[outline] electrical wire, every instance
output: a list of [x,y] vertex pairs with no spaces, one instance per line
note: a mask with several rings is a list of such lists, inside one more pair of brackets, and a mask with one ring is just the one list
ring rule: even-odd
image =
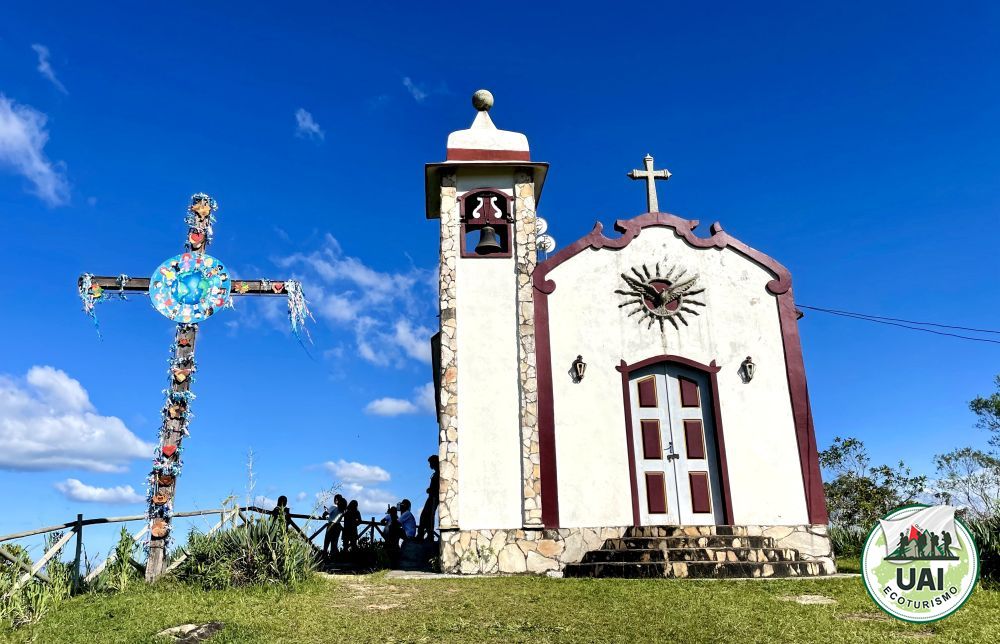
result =
[[[1000,334],[1000,331],[988,329],[979,329],[967,327],[926,322],[920,322],[896,318],[858,313],[853,312],[798,304],[798,307],[828,314],[897,327],[960,339],[987,343],[1000,344],[1000,340],[970,336],[936,330],[923,327],[930,326],[981,333]],[[922,326],[910,326],[912,325],[924,325]]]

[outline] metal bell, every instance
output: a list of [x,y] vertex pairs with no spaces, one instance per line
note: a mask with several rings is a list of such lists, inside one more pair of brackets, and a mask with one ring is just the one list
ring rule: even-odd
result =
[[475,249],[476,254],[481,255],[486,255],[496,253],[501,251],[501,247],[499,239],[493,227],[487,225],[480,228],[480,239]]

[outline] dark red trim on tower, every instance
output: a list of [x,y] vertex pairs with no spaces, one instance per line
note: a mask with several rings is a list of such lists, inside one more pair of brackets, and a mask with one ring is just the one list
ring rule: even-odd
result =
[[530,161],[530,151],[524,151],[474,149],[448,148],[446,158],[447,161]]
[[[558,501],[555,462],[555,439],[552,403],[552,372],[547,298],[556,288],[555,282],[546,278],[552,269],[585,250],[606,248],[614,250],[625,248],[644,228],[658,226],[672,228],[675,234],[694,248],[731,248],[772,272],[776,277],[766,285],[766,290],[776,297],[785,355],[786,369],[800,462],[804,494],[810,523],[824,525],[828,520],[803,361],[790,275],[789,271],[776,260],[734,238],[724,231],[719,223],[712,224],[710,237],[699,237],[693,232],[700,222],[658,212],[642,214],[632,219],[615,221],[614,229],[622,235],[612,238],[603,235],[603,224],[597,223],[591,232],[538,265],[533,274],[537,359],[537,369],[539,380],[539,430],[543,508],[543,521],[547,527],[558,527]],[[630,467],[634,482],[634,463]],[[546,494],[547,488],[555,494]]]

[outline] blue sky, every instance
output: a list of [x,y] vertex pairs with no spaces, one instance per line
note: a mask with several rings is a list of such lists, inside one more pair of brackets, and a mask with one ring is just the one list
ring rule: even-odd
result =
[[[426,401],[431,377],[426,339],[435,325],[436,222],[424,219],[422,163],[443,160],[446,135],[471,123],[470,93],[484,86],[496,95],[495,123],[528,134],[534,158],[553,164],[539,210],[561,246],[587,233],[597,219],[608,224],[643,211],[644,190],[624,177],[648,151],[675,176],[660,188],[660,208],[707,224],[719,219],[729,232],[782,261],[793,273],[797,300],[804,304],[978,327],[999,327],[995,251],[1000,178],[1000,14],[990,3],[839,3],[823,6],[653,3],[640,10],[606,12],[544,2],[519,15],[489,6],[425,5],[417,7],[185,3],[160,5],[6,2],[0,30],[0,252],[7,263],[0,383],[8,425],[0,439],[0,489],[19,502],[0,515],[0,533],[86,515],[140,513],[143,503],[106,503],[142,493],[148,460],[143,443],[155,440],[172,326],[141,298],[99,305],[103,342],[81,311],[74,284],[78,273],[145,275],[183,246],[185,200],[195,191],[209,191],[221,204],[212,251],[240,277],[300,278],[317,317],[308,354],[289,333],[279,302],[245,301],[201,325],[196,414],[186,448],[179,507],[213,507],[229,493],[246,495],[246,452],[255,450],[256,493],[307,509],[316,492],[340,480],[372,508],[403,495],[421,501],[427,478],[425,457],[436,450],[435,422]],[[937,453],[986,442],[965,405],[1000,373],[1000,346],[954,340],[809,312],[800,325],[819,442],[824,447],[838,434],[862,437],[879,463],[901,458],[923,472]],[[104,437],[87,442],[79,432],[97,427]],[[42,427],[59,439],[33,445]]]

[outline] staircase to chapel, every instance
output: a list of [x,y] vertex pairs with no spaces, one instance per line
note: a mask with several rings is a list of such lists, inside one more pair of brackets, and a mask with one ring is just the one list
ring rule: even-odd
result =
[[744,526],[642,526],[629,528],[621,538],[607,539],[601,548],[587,552],[579,563],[569,564],[564,569],[564,577],[671,578],[744,578],[817,576],[823,574],[820,563],[802,560],[797,549],[777,548],[773,537],[748,534]]

